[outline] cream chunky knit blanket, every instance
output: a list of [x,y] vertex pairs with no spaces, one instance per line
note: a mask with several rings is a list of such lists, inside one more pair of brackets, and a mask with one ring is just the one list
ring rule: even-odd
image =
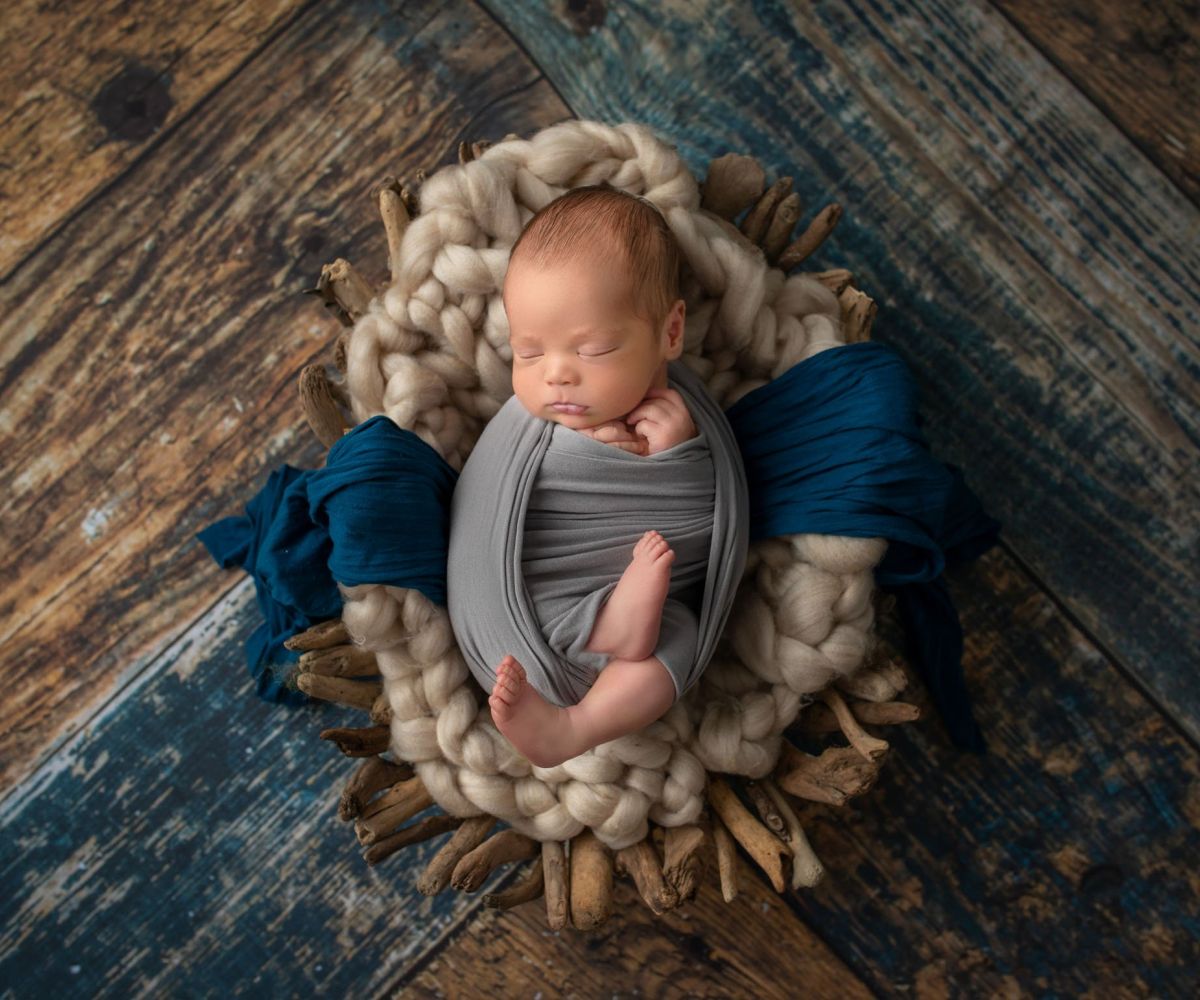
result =
[[[871,642],[873,569],[885,552],[886,540],[808,534],[753,542],[727,625],[706,672],[658,722],[551,768],[534,767],[494,728],[483,691],[456,646],[447,611],[416,590],[377,585],[343,586],[343,619],[356,641],[376,653],[392,715],[391,751],[412,765],[439,806],[453,816],[491,814],[537,840],[567,840],[589,826],[613,850],[645,838],[649,820],[669,827],[694,822],[702,809],[706,770],[763,778],[776,765],[782,734],[815,692],[859,669]],[[422,438],[459,471],[486,423],[511,395],[511,356],[500,292],[512,245],[532,213],[567,189],[603,181],[648,199],[661,210],[683,250],[686,327],[683,362],[701,377],[722,409],[812,354],[843,343],[838,297],[818,280],[776,270],[724,220],[701,208],[699,186],[673,147],[643,125],[569,121],[550,126],[528,140],[510,138],[488,148],[474,161],[441,168],[422,183],[419,213],[404,233],[396,276],[353,327],[347,353],[347,389],[358,421],[382,413]]]

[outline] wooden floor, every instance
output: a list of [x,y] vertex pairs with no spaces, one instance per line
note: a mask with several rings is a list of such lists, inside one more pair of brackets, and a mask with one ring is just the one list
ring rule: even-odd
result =
[[[412,0],[46,4],[15,0],[1,13],[0,322],[4,696],[0,714],[0,996],[365,995],[466,996],[1193,996],[1200,969],[1200,590],[1199,27],[1193,5],[1108,0],[794,3]],[[836,201],[846,213],[812,265],[849,268],[880,307],[872,338],[896,347],[914,370],[933,454],[956,465],[1004,528],[999,547],[947,576],[966,631],[966,671],[991,753],[956,753],[936,722],[900,728],[877,787],[843,808],[812,805],[801,815],[829,876],[815,889],[779,896],[743,857],[741,896],[726,906],[708,876],[696,901],[656,919],[622,881],[623,918],[594,933],[548,930],[537,902],[499,916],[468,894],[420,895],[414,880],[440,839],[369,869],[334,807],[351,766],[317,731],[360,721],[352,709],[272,706],[254,697],[240,647],[259,619],[249,578],[215,566],[193,533],[243,506],[278,465],[320,466],[324,451],[304,426],[294,384],[304,364],[325,359],[338,328],[307,290],[324,263],[345,255],[373,280],[384,278],[387,252],[370,191],[386,173],[409,179],[453,159],[457,141],[529,133],[567,117],[642,121],[671,139],[697,176],[727,150],[755,154],[773,177],[790,173],[810,215]]]

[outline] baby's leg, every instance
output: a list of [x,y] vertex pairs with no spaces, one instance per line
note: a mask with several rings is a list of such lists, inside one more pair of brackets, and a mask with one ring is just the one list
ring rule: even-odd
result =
[[663,605],[670,585],[670,569],[675,554],[666,541],[657,531],[649,530],[635,545],[629,565],[597,615],[585,649],[605,653],[633,661],[640,661],[650,656],[657,647],[661,625]]
[[576,754],[623,735],[641,730],[664,715],[676,699],[675,683],[663,662],[654,655],[640,660],[612,658],[600,673],[585,696],[579,703],[567,708],[575,735],[580,744]]
[[611,658],[580,703],[564,708],[550,704],[528,683],[523,667],[511,656],[505,656],[497,670],[497,678],[489,702],[494,723],[518,751],[538,767],[551,767],[621,735],[640,730],[662,716],[675,700],[675,683],[661,660],[652,656],[640,661]]

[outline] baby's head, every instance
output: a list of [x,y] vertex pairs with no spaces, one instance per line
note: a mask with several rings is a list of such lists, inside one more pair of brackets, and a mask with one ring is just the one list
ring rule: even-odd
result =
[[[512,249],[502,295],[509,324],[514,393],[532,415],[582,430],[624,415],[638,405],[651,387],[667,387],[667,361],[680,357],[683,345],[685,303],[679,296],[680,249],[663,216],[650,202],[603,183],[572,189],[546,205],[530,219]],[[579,412],[555,408],[552,404],[561,399],[587,407]]]

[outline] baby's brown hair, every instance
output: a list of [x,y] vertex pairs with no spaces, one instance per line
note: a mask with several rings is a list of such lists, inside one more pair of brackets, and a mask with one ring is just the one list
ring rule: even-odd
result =
[[525,262],[539,266],[552,266],[584,259],[594,262],[604,261],[597,251],[607,246],[616,250],[616,266],[623,266],[632,283],[632,307],[636,315],[651,321],[656,333],[679,295],[682,252],[663,215],[650,201],[604,182],[573,188],[545,205],[529,220],[510,251],[509,267],[519,254]]

